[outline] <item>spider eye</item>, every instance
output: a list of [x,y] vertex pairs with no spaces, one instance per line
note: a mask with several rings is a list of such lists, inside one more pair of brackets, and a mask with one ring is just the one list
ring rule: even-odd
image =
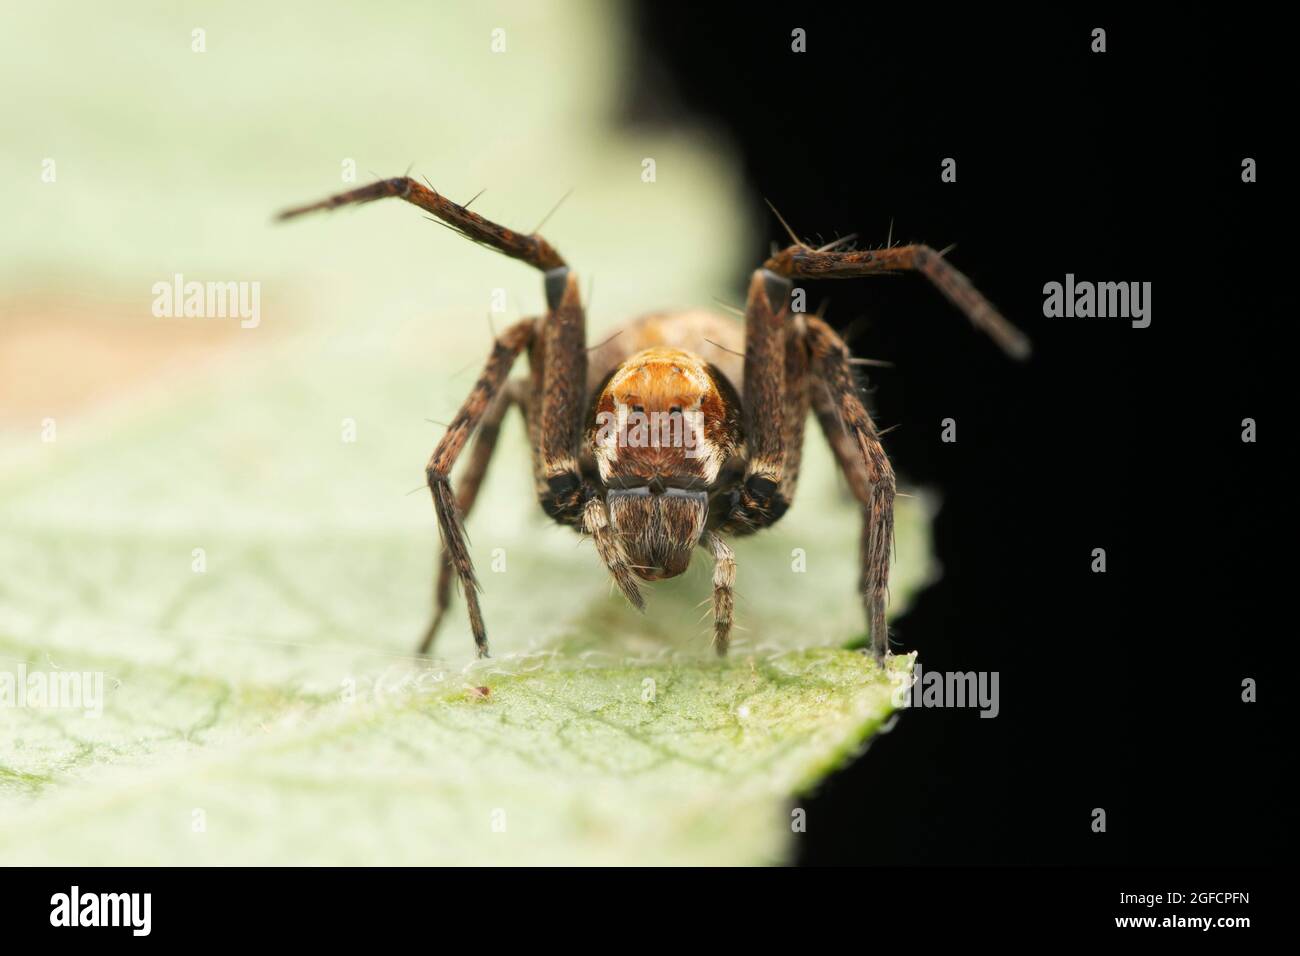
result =
[[632,412],[638,414],[644,414],[644,406],[639,404],[635,404],[631,406]]
[[682,414],[682,406],[678,405],[674,405],[670,407],[670,414]]

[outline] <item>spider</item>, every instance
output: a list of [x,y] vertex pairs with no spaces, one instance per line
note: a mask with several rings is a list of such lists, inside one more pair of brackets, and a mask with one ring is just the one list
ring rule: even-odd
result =
[[[645,606],[638,582],[676,577],[685,571],[697,546],[713,558],[713,646],[725,656],[732,627],[736,560],[727,538],[755,533],[780,521],[796,493],[805,423],[811,409],[862,511],[859,588],[877,661],[888,652],[886,609],[893,536],[894,472],[858,390],[848,347],[820,316],[791,311],[793,279],[833,279],[912,271],[922,275],[1013,358],[1026,359],[1030,343],[939,252],[920,244],[847,251],[842,240],[816,249],[798,241],[768,258],[749,280],[743,323],[702,310],[655,313],[633,320],[611,339],[589,349],[576,274],[541,234],[522,235],[490,221],[405,175],[378,182],[280,213],[279,220],[393,196],[412,203],[465,237],[542,271],[547,312],[513,324],[497,338],[481,374],[427,463],[426,476],[442,538],[433,618],[417,650],[427,654],[451,603],[451,575],[459,580],[479,657],[488,657],[488,639],[463,523],[478,497],[505,414],[516,405],[526,419],[536,496],[548,517],[589,537],[617,587],[639,611]],[[454,494],[450,473],[475,432],[469,462]],[[528,377],[509,380],[512,366],[521,353],[528,352]]]

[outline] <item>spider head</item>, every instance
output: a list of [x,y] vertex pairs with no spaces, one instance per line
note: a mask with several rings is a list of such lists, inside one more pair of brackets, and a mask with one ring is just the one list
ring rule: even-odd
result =
[[723,466],[742,444],[740,400],[734,389],[719,371],[690,352],[660,346],[637,353],[618,366],[596,393],[587,437],[602,480],[607,487],[606,501],[611,522],[636,573],[646,581],[674,577],[684,572],[707,524],[709,494]]

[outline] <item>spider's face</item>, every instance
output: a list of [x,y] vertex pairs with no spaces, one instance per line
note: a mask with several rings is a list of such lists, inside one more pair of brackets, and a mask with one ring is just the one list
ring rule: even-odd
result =
[[684,572],[707,523],[709,494],[727,460],[736,453],[742,442],[739,396],[721,373],[697,356],[677,348],[650,348],[629,358],[614,371],[595,398],[587,437],[607,494],[610,519],[637,574],[648,581],[672,577]]

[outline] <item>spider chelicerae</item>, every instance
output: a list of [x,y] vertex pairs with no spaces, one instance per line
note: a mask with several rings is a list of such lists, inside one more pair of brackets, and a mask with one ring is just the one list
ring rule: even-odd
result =
[[[714,648],[725,655],[732,627],[736,562],[728,537],[752,534],[781,520],[796,493],[805,424],[810,408],[862,511],[859,587],[877,660],[888,651],[886,609],[893,534],[894,474],[876,426],[860,398],[849,348],[821,317],[791,310],[793,281],[919,272],[1012,357],[1027,358],[1030,344],[941,253],[918,243],[873,250],[845,250],[841,241],[815,249],[799,241],[774,253],[751,275],[743,322],[703,310],[654,313],[632,321],[611,338],[589,350],[577,277],[553,246],[538,234],[523,235],[491,222],[407,176],[378,182],[280,213],[280,219],[394,196],[412,203],[468,238],[542,271],[547,313],[515,323],[497,338],[484,369],[428,461],[426,472],[442,540],[433,618],[418,648],[427,654],[450,605],[453,573],[461,585],[478,654],[488,656],[488,638],[462,522],[475,503],[505,415],[516,405],[525,417],[537,498],[549,518],[589,536],[615,583],[635,608],[645,609],[638,582],[671,578],[684,572],[696,547],[713,557]],[[472,435],[477,435],[455,493],[449,475]],[[509,379],[515,360],[527,351],[528,376]]]

